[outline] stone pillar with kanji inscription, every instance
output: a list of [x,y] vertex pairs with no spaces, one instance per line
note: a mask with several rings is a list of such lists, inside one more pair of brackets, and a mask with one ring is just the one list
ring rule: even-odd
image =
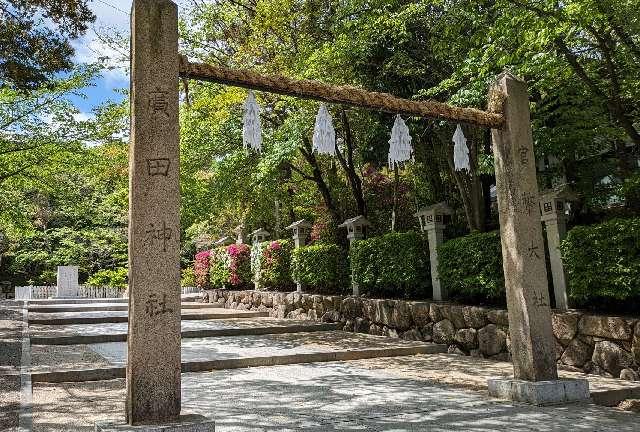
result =
[[554,296],[556,308],[560,310],[568,310],[568,302],[566,286],[566,278],[561,253],[559,247],[561,241],[565,238],[567,230],[567,220],[566,207],[567,203],[576,199],[576,195],[570,191],[566,184],[555,188],[542,194],[540,200],[540,206],[541,220],[545,226],[552,275]]
[[179,176],[178,72],[177,6],[169,0],[133,0],[131,19],[131,131],[129,155],[129,312],[126,415],[128,424],[144,424],[177,421],[181,410],[181,375],[180,231],[179,207],[180,199]]
[[437,301],[441,301],[449,298],[445,287],[441,286],[438,270],[438,262],[439,264],[437,249],[444,241],[445,218],[452,214],[452,210],[446,203],[442,202],[422,209],[415,214],[420,220],[420,224],[423,231],[427,233],[430,258],[430,267],[431,271],[433,299]]
[[589,398],[588,382],[584,380],[558,380],[555,341],[552,329],[544,249],[538,202],[538,192],[527,86],[525,82],[506,72],[498,77],[489,99],[501,95],[505,122],[502,129],[493,129],[492,134],[504,275],[509,321],[511,348],[515,380],[498,379],[489,381],[489,391],[492,395],[540,404],[561,402]]

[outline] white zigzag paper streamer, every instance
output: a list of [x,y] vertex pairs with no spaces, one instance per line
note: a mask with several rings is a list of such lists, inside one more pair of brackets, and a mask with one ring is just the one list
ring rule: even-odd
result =
[[244,104],[243,127],[243,144],[245,149],[249,147],[258,152],[261,152],[262,144],[261,126],[260,117],[260,110],[253,92],[249,91],[247,98]]
[[335,150],[336,138],[331,116],[324,104],[320,104],[320,106],[316,118],[313,136],[312,144],[313,151],[315,151],[319,154],[328,154],[335,156],[336,152]]
[[411,137],[408,128],[400,115],[397,115],[393,126],[389,142],[390,146],[388,156],[389,169],[393,169],[395,165],[405,161],[413,160],[413,149],[411,145]]
[[452,138],[454,145],[454,166],[456,171],[467,170],[468,173],[470,171],[469,152],[466,142],[467,141],[463,133],[461,126],[458,124],[454,134]]

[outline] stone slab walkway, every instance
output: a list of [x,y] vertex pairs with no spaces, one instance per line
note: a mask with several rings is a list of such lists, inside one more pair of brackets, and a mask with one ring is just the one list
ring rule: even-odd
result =
[[[361,361],[264,367],[183,375],[183,411],[205,415],[215,419],[217,432],[246,431],[461,431],[598,431],[625,432],[638,431],[638,415],[588,404],[578,404],[555,407],[534,407],[489,398],[485,393],[440,385],[418,377],[398,376],[394,365],[370,367]],[[124,379],[84,383],[34,383],[34,431],[91,431],[94,421],[121,417],[124,409]]]
[[[423,342],[406,341],[384,337],[338,331],[329,332],[293,333],[270,335],[182,339],[182,362],[198,362],[242,358],[279,356],[366,349],[378,349],[404,347],[414,347],[428,345]],[[40,372],[56,370],[126,365],[127,345],[124,341],[98,344],[52,346],[36,345],[32,346],[32,370]],[[163,355],[160,349],[156,355]]]

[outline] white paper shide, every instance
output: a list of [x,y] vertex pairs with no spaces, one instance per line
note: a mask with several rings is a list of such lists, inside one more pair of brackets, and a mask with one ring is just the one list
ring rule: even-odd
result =
[[335,157],[335,147],[336,143],[335,132],[331,116],[324,104],[320,104],[320,106],[316,118],[313,136],[312,145],[313,150],[319,154],[329,154]]
[[260,117],[260,110],[253,92],[250,91],[244,104],[243,127],[243,144],[245,148],[249,147],[258,152],[261,152],[262,144],[261,126]]
[[400,115],[397,115],[393,126],[389,142],[390,146],[388,156],[388,160],[389,168],[392,169],[399,164],[413,159],[413,149],[411,145],[411,137],[408,128]]
[[466,142],[467,141],[463,133],[461,126],[458,124],[454,134],[452,140],[454,144],[454,166],[456,171],[467,170],[468,173],[470,171],[469,152]]

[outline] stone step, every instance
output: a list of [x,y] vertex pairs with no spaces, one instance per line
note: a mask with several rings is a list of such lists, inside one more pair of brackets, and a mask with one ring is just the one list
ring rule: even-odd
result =
[[[332,331],[337,330],[339,324],[331,323],[314,323],[310,322],[302,324],[270,325],[259,327],[232,327],[212,329],[183,330],[181,333],[182,338],[196,338],[240,336],[312,332],[327,331]],[[32,345],[75,345],[94,344],[112,342],[125,342],[127,339],[127,333],[107,333],[103,334],[95,334],[87,335],[77,334],[62,336],[31,336],[30,341]]]
[[[128,317],[126,311],[108,311],[104,312],[89,312],[67,313],[37,314],[29,314],[29,324],[54,325],[83,324],[114,323],[128,322]],[[226,309],[214,308],[203,308],[196,311],[192,310],[182,311],[181,320],[206,320],[217,319],[246,318],[267,317],[269,312],[247,311],[238,311]]]
[[[182,362],[182,373],[209,371],[253,367],[325,362],[356,360],[383,357],[410,356],[420,354],[430,354],[446,352],[447,345],[426,343],[422,345],[348,350],[325,352],[315,352],[284,355],[279,355],[256,357],[246,357]],[[35,371],[31,374],[32,382],[47,382],[51,383],[64,382],[99,381],[126,377],[126,368],[121,366],[90,369]]]
[[28,305],[44,305],[67,304],[81,304],[104,303],[128,303],[128,298],[52,298],[50,299],[41,299],[27,300]]
[[[66,303],[53,306],[49,306],[37,305],[28,307],[28,312],[41,313],[81,312],[104,311],[128,311],[128,303],[120,303],[83,304],[70,304]],[[190,302],[184,302],[180,305],[182,309],[210,309],[212,304]]]

